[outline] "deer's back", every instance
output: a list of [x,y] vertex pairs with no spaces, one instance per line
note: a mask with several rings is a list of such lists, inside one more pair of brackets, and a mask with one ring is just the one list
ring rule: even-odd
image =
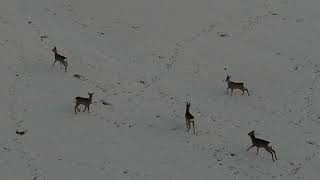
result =
[[244,87],[244,83],[234,82],[228,82],[228,86],[234,88],[243,88]]
[[269,144],[271,142],[262,139],[256,138],[253,140],[254,145],[259,146],[265,146]]
[[59,54],[55,54],[55,58],[59,60],[63,60],[67,58],[66,57]]
[[79,96],[75,98],[77,102],[77,103],[82,104],[90,104],[91,102],[89,98],[79,97]]

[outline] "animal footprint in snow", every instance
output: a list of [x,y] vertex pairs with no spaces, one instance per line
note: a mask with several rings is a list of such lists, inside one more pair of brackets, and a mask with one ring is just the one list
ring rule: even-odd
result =
[[80,80],[84,81],[89,80],[83,76],[78,74],[75,74],[72,76]]
[[219,32],[216,34],[221,37],[231,37],[231,35],[227,33]]
[[24,130],[16,130],[16,134],[20,135],[21,136],[27,133],[28,131],[28,129]]
[[112,104],[107,102],[104,100],[100,100],[100,102],[104,105],[106,105],[111,106]]

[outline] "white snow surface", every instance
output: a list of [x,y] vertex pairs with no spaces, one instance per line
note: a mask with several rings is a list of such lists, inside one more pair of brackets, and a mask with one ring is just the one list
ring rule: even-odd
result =
[[[0,134],[0,180],[181,180],[205,179],[234,180],[296,180],[300,179],[315,180],[320,178],[320,51],[319,0],[26,0],[2,0],[0,8],[0,72],[1,94],[0,111],[1,115]],[[279,159],[273,163],[270,154],[261,148],[257,157],[256,149],[246,150],[252,143],[247,133],[255,129],[257,137],[270,141]],[[74,98],[78,96],[87,97],[87,92],[94,92],[91,112],[74,113]],[[244,82],[252,96],[241,95],[241,91],[235,90],[233,96],[227,95],[225,78],[228,73],[232,76],[231,81]],[[194,115],[197,135],[187,132],[184,117],[186,100],[191,102],[190,112]],[[58,63],[52,68],[54,57],[51,49],[57,45],[58,52],[67,58],[70,67],[66,73]],[[15,133],[21,131],[28,130],[23,136]],[[81,78],[75,78],[73,74],[78,74]]]

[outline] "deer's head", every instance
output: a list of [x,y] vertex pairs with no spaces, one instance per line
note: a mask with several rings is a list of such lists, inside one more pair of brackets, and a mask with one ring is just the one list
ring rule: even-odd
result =
[[188,102],[186,102],[186,108],[188,111],[190,107],[190,103]]
[[252,131],[247,134],[251,137],[252,136],[254,136],[255,131]]
[[55,45],[54,48],[53,47],[52,52],[57,53],[57,50]]

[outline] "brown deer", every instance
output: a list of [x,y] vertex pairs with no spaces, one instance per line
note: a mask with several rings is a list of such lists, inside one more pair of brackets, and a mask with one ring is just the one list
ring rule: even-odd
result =
[[60,62],[61,69],[63,68],[62,65],[65,67],[65,72],[67,71],[68,63],[66,60],[66,57],[63,56],[57,53],[57,49],[55,46],[52,50],[53,53],[54,51],[55,60],[52,66],[53,68],[54,66],[57,61]]
[[186,125],[188,129],[188,133],[191,127],[191,123],[193,126],[193,130],[194,134],[196,134],[195,132],[194,117],[189,111],[190,107],[190,103],[186,102],[186,114],[185,112]]
[[90,107],[89,107],[92,102],[92,97],[94,93],[88,93],[89,97],[87,98],[77,96],[79,97],[75,97],[76,103],[75,108],[74,106],[75,114],[77,114],[77,109],[79,113],[80,111],[81,110],[77,107],[80,105],[84,105],[85,107],[83,111],[84,113],[87,108],[88,112],[90,112]]
[[233,93],[234,88],[235,89],[239,89],[243,92],[242,94],[243,96],[245,91],[246,91],[249,97],[250,95],[247,88],[244,87],[244,83],[234,82],[233,82],[230,80],[231,76],[227,75],[226,81],[228,86],[226,90],[227,90],[227,94],[228,93],[228,89],[231,89],[231,97]]
[[276,161],[277,159],[276,152],[273,150],[271,146],[269,146],[269,143],[271,143],[267,141],[262,139],[256,138],[254,134],[255,132],[256,131],[252,131],[247,134],[250,136],[250,137],[252,141],[252,146],[250,146],[247,150],[247,151],[253,147],[257,147],[257,156],[258,154],[259,148],[263,148],[267,151],[272,155],[272,159],[274,162],[274,159],[273,154],[274,154]]

